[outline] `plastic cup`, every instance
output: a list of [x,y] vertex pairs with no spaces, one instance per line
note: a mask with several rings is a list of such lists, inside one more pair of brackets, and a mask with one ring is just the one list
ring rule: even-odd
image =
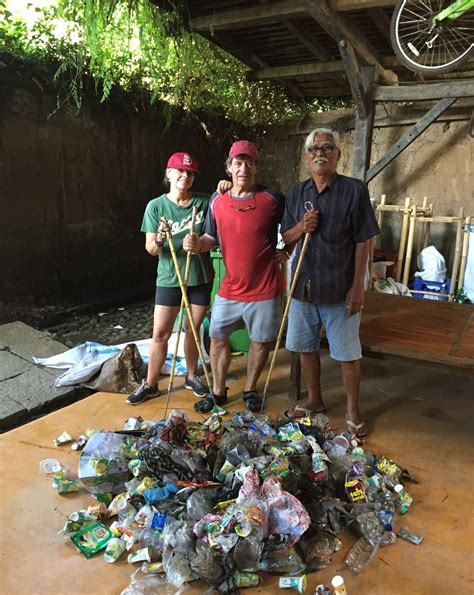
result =
[[292,588],[298,590],[299,593],[304,593],[306,586],[307,580],[305,575],[299,577],[295,576],[284,577],[280,577],[279,582],[279,588]]
[[240,462],[248,460],[250,457],[250,455],[246,448],[242,444],[237,444],[234,448],[228,451],[226,457],[234,466],[237,466]]

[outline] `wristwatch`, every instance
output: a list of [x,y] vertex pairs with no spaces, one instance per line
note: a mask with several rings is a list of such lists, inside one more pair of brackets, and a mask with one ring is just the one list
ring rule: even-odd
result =
[[[161,248],[163,246],[165,239],[163,239],[160,241],[159,242],[156,238],[155,241],[156,246]],[[160,233],[160,237],[162,237],[161,235]]]

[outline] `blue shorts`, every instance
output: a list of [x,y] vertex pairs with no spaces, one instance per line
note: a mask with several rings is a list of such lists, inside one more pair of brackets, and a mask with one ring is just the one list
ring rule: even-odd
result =
[[291,351],[300,352],[317,352],[320,346],[321,334],[321,325],[325,327],[331,357],[338,361],[354,361],[362,357],[359,335],[360,312],[349,317],[345,302],[333,304],[317,305],[293,299],[290,306],[286,342],[286,348]]
[[251,341],[266,343],[276,339],[281,322],[282,312],[282,301],[280,296],[272,299],[255,302],[244,302],[226,299],[217,295],[211,310],[210,337],[217,339],[226,339],[235,331],[246,327]]

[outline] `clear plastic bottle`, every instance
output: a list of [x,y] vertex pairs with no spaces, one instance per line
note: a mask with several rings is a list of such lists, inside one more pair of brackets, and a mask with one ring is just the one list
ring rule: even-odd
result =
[[378,543],[373,545],[362,536],[359,540],[357,540],[347,554],[344,560],[344,564],[355,573],[360,573],[375,555],[379,547]]

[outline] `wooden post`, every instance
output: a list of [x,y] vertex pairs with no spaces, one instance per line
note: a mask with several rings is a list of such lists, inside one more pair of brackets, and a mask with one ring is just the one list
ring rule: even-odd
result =
[[377,247],[380,248],[381,246],[382,227],[384,214],[383,216],[383,206],[385,206],[386,200],[386,195],[382,193],[379,205],[381,208],[376,210],[377,218],[377,222],[379,226],[381,233],[377,236],[376,243]]
[[461,256],[461,248],[463,227],[464,217],[464,207],[460,207],[459,214],[459,218],[457,222],[456,228],[456,232],[455,249],[452,273],[451,278],[451,284],[449,294],[449,301],[453,301],[455,292],[457,288],[457,279],[458,275]]
[[395,279],[398,283],[401,278],[403,265],[407,232],[408,221],[410,212],[410,204],[411,200],[410,197],[406,197],[405,200],[400,238],[398,256]]
[[464,225],[464,229],[462,249],[461,259],[459,280],[458,289],[463,289],[464,285],[464,280],[467,262],[467,257],[469,245],[470,231],[470,226],[472,218],[469,216],[465,218]]
[[416,205],[413,205],[410,210],[410,222],[408,236],[406,255],[405,262],[403,278],[403,283],[408,286],[410,272],[411,262],[413,247],[413,242],[415,229],[416,217]]
[[[417,256],[420,253],[423,248],[423,244],[426,225],[426,222],[422,222],[421,226],[418,233],[416,248],[416,252]],[[428,199],[426,195],[423,199],[422,207],[421,207],[423,215],[427,215],[427,201]]]

